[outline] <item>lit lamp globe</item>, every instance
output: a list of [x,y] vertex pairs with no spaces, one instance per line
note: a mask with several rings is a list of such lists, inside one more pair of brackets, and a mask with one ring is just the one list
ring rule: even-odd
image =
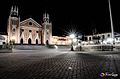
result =
[[72,40],[68,39],[70,40],[67,42],[72,43]]
[[77,39],[75,38],[74,37],[73,42],[77,42]]
[[14,37],[16,36],[12,36],[11,40],[12,39],[11,43],[12,41],[12,45],[14,43],[16,38]]
[[54,39],[55,45],[57,43],[57,39]]
[[13,37],[10,39],[15,40],[15,36],[11,36]]
[[71,34],[70,37],[70,38],[74,39],[72,38],[75,38],[75,34]]

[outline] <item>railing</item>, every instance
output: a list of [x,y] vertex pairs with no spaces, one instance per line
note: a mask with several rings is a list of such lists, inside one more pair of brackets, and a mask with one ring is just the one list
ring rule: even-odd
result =
[[112,51],[113,50],[113,46],[111,45],[80,45],[82,46],[77,46],[76,49],[77,50],[90,51]]

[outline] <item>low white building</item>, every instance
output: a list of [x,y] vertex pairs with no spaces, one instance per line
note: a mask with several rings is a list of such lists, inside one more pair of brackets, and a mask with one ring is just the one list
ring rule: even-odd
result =
[[[91,44],[92,41],[92,45],[94,41],[95,44],[111,44],[113,40],[111,36],[112,36],[110,32],[108,33],[103,33],[99,34],[89,35],[85,36],[86,38],[86,42],[89,44]],[[114,32],[114,40],[115,44],[120,44],[120,34],[116,32]]]
[[0,45],[2,45],[6,43],[7,42],[5,37],[2,35],[0,35]]
[[70,45],[71,43],[72,42],[70,37],[68,36],[52,36],[52,44],[61,45]]

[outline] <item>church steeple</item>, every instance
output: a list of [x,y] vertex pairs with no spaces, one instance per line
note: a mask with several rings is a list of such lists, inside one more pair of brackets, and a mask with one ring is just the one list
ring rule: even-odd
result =
[[43,15],[43,22],[44,20],[43,25],[43,33],[44,31],[43,35],[44,33],[43,40],[44,40],[43,43],[47,45],[50,44],[51,44],[52,36],[52,23],[50,22],[50,18],[48,13],[45,12]]
[[16,12],[17,10],[17,17],[18,15],[18,6]]
[[49,23],[49,14],[45,12],[43,15],[43,19],[44,23]]
[[8,19],[8,27],[7,25],[8,31],[7,29],[8,35],[8,42],[12,41],[13,43],[17,43],[19,40],[19,36],[18,38],[19,34],[19,31],[20,27],[19,29],[20,18],[18,14],[18,7],[16,6],[12,6],[10,11],[10,15]]
[[13,7],[12,5],[10,15],[13,11]]
[[10,16],[16,16],[14,17],[18,16],[18,7],[16,6],[12,6],[11,9]]

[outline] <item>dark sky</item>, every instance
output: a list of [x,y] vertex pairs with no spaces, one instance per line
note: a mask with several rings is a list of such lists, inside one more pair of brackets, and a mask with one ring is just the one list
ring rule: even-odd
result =
[[[0,2],[0,31],[5,31],[6,33],[7,21],[10,11],[12,5],[17,5],[19,8],[19,13],[21,20],[21,21],[26,19],[30,17],[37,21],[39,23],[41,23],[43,14],[44,12],[48,12],[50,14],[50,18],[53,24],[53,35],[61,35],[68,34],[68,32],[74,31],[78,33],[92,34],[92,29],[96,28],[98,33],[106,32],[110,32],[110,26],[109,9],[108,0],[2,0]],[[119,0],[111,0],[112,18],[113,16],[114,31],[119,32],[120,32],[120,4]]]

